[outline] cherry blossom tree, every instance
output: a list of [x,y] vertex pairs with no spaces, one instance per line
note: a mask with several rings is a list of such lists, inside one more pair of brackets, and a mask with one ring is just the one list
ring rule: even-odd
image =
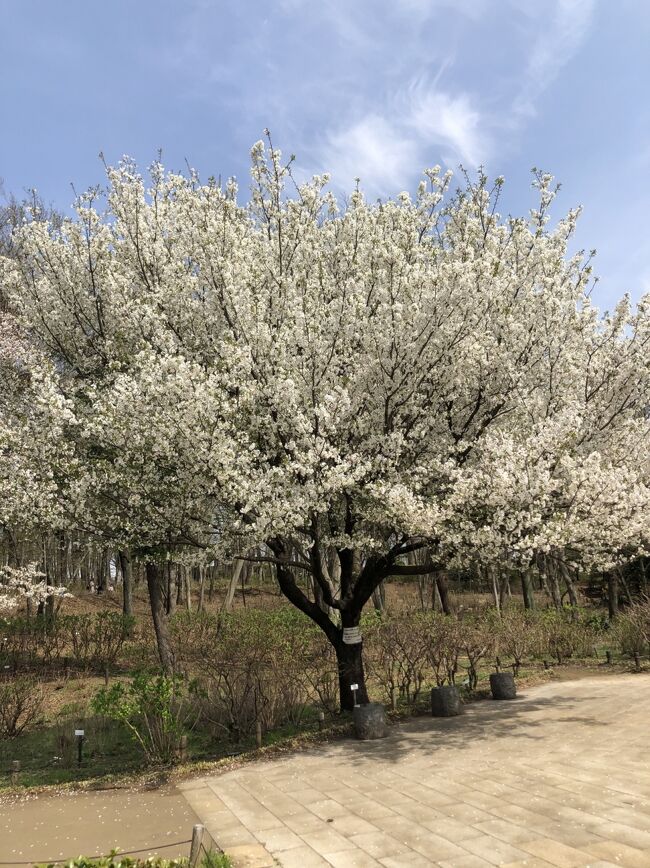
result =
[[67,416],[60,433],[74,459],[53,475],[68,522],[135,550],[145,559],[162,664],[173,667],[160,613],[159,560],[196,554],[272,562],[282,594],[320,626],[337,653],[342,708],[352,706],[351,683],[359,684],[358,699],[367,701],[359,627],[362,609],[384,578],[435,572],[453,561],[517,559],[528,565],[537,553],[569,548],[590,563],[648,543],[648,466],[641,447],[648,434],[648,299],[634,311],[624,302],[604,321],[589,303],[590,259],[567,253],[578,210],[551,226],[548,213],[556,191],[549,175],[535,173],[538,203],[526,218],[502,217],[497,211],[502,178],[491,186],[484,175],[453,193],[449,174],[428,170],[414,197],[402,192],[396,199],[369,205],[357,186],[343,208],[327,189],[327,175],[299,185],[278,151],[259,142],[252,150],[252,193],[249,203],[238,204],[236,184],[205,183],[153,166],[148,187],[129,161],[108,170],[107,207],[100,212],[96,191],[79,200],[78,219],[55,226],[32,223],[17,234],[14,260],[4,262],[4,281],[21,321],[52,361],[50,375],[58,385],[55,416]]

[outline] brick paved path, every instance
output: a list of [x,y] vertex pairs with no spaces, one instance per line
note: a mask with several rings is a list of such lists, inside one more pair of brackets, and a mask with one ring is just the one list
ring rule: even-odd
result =
[[513,703],[481,702],[469,706],[462,717],[448,720],[422,718],[394,727],[389,738],[378,742],[340,741],[283,759],[256,763],[226,774],[189,781],[181,789],[214,838],[243,866],[338,866],[350,868],[439,865],[448,868],[571,866],[650,868],[650,675],[613,676],[550,684],[531,689]]

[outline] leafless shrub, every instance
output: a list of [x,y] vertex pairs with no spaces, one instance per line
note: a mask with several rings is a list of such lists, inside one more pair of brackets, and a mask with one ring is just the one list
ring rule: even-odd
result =
[[40,684],[32,678],[16,678],[0,683],[0,738],[13,738],[19,735],[28,728],[38,723],[41,717],[43,702],[43,693]]

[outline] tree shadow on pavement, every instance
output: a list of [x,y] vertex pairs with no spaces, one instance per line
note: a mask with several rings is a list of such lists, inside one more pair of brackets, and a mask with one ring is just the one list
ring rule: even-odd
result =
[[555,738],[566,727],[602,728],[607,726],[606,720],[577,713],[579,706],[593,698],[583,695],[576,697],[568,694],[563,696],[529,698],[524,695],[508,701],[485,700],[466,705],[461,715],[449,718],[420,717],[397,723],[389,727],[389,735],[385,739],[370,741],[351,740],[337,746],[336,753],[345,752],[347,760],[352,763],[374,758],[398,764],[406,755],[412,760],[419,754],[429,755],[443,747],[446,752],[463,750],[475,746],[478,741],[493,742],[496,750],[501,738],[539,740]]

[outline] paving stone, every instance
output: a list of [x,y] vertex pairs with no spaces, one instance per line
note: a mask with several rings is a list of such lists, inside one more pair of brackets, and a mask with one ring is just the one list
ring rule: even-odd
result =
[[489,862],[477,856],[468,854],[467,856],[463,856],[450,860],[439,861],[437,864],[442,868],[491,868],[492,863]]
[[480,857],[492,865],[499,865],[519,859],[526,858],[526,852],[510,844],[495,838],[489,835],[481,835],[478,837],[466,839],[460,843],[462,847],[475,855]]
[[613,863],[626,866],[626,868],[647,868],[650,864],[650,853],[615,841],[601,841],[601,842],[583,847],[586,852],[602,860],[608,860]]
[[298,847],[304,846],[303,839],[287,828],[283,827],[278,829],[266,830],[256,832],[255,836],[262,845],[271,853],[279,851],[292,849]]
[[349,815],[350,810],[339,803],[332,799],[321,799],[317,801],[309,802],[306,807],[313,813],[321,819],[328,820],[338,817]]
[[576,868],[588,864],[589,854],[585,852],[548,838],[538,838],[534,840],[520,845],[521,848],[527,852],[544,859],[558,868]]
[[[319,832],[300,833],[300,837],[304,840],[306,844],[318,853],[322,855],[326,853],[333,853],[341,850],[354,849],[355,845],[352,842],[352,838],[348,838],[338,833],[332,828],[327,828]],[[376,834],[374,833],[365,833],[368,834]]]
[[319,866],[327,866],[329,863],[323,857],[307,846],[299,847],[283,851],[279,851],[274,854],[277,863],[285,868],[319,868]]
[[401,842],[387,833],[382,831],[365,833],[349,837],[349,841],[375,858],[379,859],[398,854],[409,850],[410,849],[405,842]]
[[650,691],[641,689],[649,676],[611,676],[548,684],[529,690],[514,704],[479,702],[468,705],[463,716],[445,721],[423,718],[402,722],[381,742],[336,741],[276,760],[254,763],[218,776],[204,775],[179,787],[218,844],[261,860],[275,856],[279,865],[302,868],[321,865],[397,868],[436,864],[444,868],[478,868],[489,864],[511,868],[604,868],[608,865],[650,868],[650,763],[646,760]]
[[490,835],[500,840],[513,845],[530,841],[531,837],[530,830],[518,825],[494,817],[490,820],[473,825],[475,829],[485,834]]
[[389,857],[379,860],[379,863],[387,868],[428,868],[433,864],[430,860],[420,854],[414,853],[403,853],[396,857]]
[[505,863],[501,868],[548,868],[553,864],[537,857],[529,856],[527,859],[509,863]]
[[253,845],[241,845],[229,848],[229,854],[235,868],[273,868],[275,861],[263,846]]
[[381,828],[355,815],[353,816],[348,815],[346,816],[334,817],[332,821],[331,826],[334,830],[343,835],[349,837],[356,834],[379,831]]
[[[460,843],[464,840],[478,837],[480,833],[471,824],[463,823],[448,817],[444,817],[422,823],[427,829],[444,838],[455,843]],[[531,839],[529,834],[528,839]]]
[[594,832],[606,839],[610,839],[640,849],[650,849],[650,833],[643,830],[637,829],[630,825],[611,823],[607,823],[600,826],[594,827]]
[[361,851],[353,852],[349,850],[345,850],[330,854],[325,854],[325,858],[327,862],[336,868],[377,868],[381,863],[366,853]]

